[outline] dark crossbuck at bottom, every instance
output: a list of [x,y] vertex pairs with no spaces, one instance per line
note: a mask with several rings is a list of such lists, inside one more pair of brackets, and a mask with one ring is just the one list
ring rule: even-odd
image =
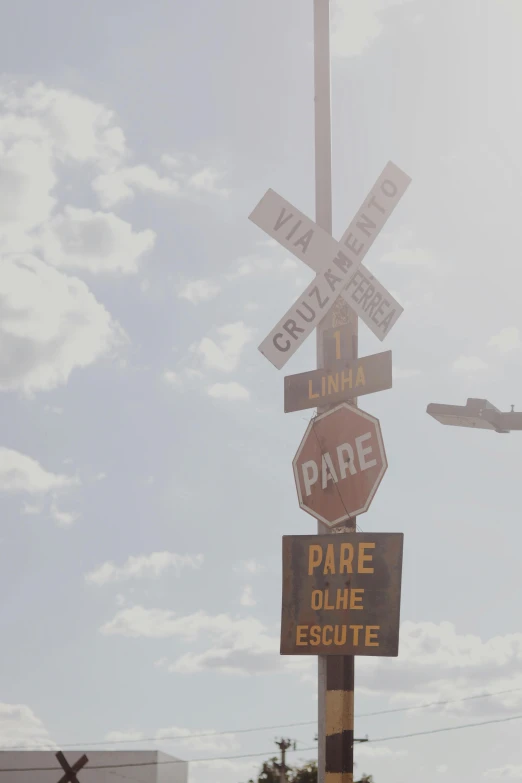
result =
[[82,756],[71,766],[66,759],[62,751],[58,751],[55,755],[65,773],[57,783],[80,783],[77,778],[77,774],[88,762],[88,758],[85,754]]

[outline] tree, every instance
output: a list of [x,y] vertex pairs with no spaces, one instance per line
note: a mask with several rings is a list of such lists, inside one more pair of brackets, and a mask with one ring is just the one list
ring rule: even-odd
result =
[[293,768],[289,783],[317,783],[318,775],[317,762],[312,761],[299,768]]
[[[280,777],[279,766],[277,762],[277,758],[274,757],[263,763],[261,771],[255,783],[280,783]],[[247,783],[254,783],[254,782],[251,778]]]
[[[287,768],[287,779],[288,783],[317,783],[318,777],[317,761],[311,761],[300,767]],[[259,776],[254,780],[249,780],[248,783],[280,783],[280,774],[279,765],[276,757],[272,757],[269,761],[263,763]],[[354,781],[354,783],[375,783],[372,775],[363,774],[359,781]]]

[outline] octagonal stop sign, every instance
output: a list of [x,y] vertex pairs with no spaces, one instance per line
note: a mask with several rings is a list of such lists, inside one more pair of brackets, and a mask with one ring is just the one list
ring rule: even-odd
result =
[[312,420],[309,424],[293,461],[293,467],[300,507],[330,527],[367,511],[387,467],[387,463],[379,421],[369,414],[347,403],[343,403]]

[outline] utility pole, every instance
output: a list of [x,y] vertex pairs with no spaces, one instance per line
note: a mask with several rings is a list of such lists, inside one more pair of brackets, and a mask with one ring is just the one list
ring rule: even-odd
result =
[[276,741],[276,745],[280,748],[281,754],[281,762],[278,766],[280,775],[280,783],[286,783],[287,779],[286,774],[287,769],[286,764],[286,751],[293,746],[294,750],[297,744],[288,739],[283,739]]
[[[318,656],[318,783],[353,783],[354,686],[354,656]],[[314,79],[315,101],[315,165],[316,223],[332,235],[331,115],[330,42],[330,0],[314,0]],[[358,356],[358,317],[340,296],[330,311],[317,328],[317,369],[325,367],[323,352],[323,336],[326,329],[348,325],[351,359],[356,360]],[[341,529],[333,530],[318,522],[318,534],[351,531],[356,531],[356,517],[349,520]],[[329,408],[317,408],[317,413],[322,413]]]

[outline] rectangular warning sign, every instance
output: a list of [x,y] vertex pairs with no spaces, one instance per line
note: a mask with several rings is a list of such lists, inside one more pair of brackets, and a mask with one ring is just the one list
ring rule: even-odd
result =
[[327,535],[283,536],[283,590],[281,640],[281,655],[364,655],[393,657],[398,655],[403,542],[403,533],[344,533]]

